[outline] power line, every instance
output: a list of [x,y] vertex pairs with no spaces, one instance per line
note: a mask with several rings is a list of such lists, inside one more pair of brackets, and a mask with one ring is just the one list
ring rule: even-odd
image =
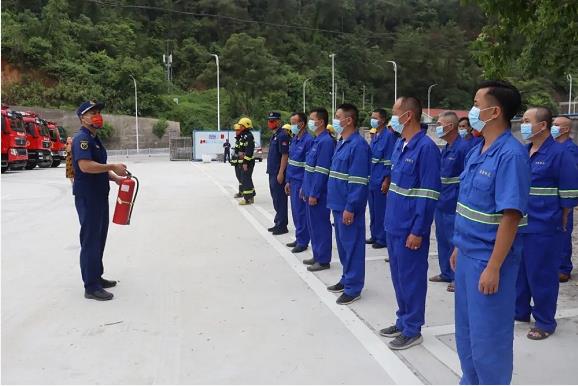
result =
[[[237,22],[269,26],[277,28],[284,28],[326,33],[340,35],[356,35],[355,33],[319,28],[308,27],[302,25],[282,24],[238,18],[230,16],[216,14],[200,13],[176,10],[172,9],[153,6],[141,5],[136,5],[122,4],[110,1],[96,0],[88,0],[89,2],[105,6],[123,8],[145,10],[151,10],[192,16],[213,18]],[[389,32],[384,32],[382,33],[371,33],[361,35],[379,37],[396,35],[395,33]]]

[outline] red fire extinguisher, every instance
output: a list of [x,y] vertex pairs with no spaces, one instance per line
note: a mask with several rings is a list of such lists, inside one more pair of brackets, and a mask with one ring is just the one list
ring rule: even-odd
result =
[[118,195],[113,218],[113,223],[121,225],[129,225],[132,213],[137,196],[140,184],[137,178],[129,172],[127,170],[127,177],[120,183]]

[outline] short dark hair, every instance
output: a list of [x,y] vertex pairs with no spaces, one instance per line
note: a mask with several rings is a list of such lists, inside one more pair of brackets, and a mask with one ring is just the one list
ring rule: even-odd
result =
[[521,107],[521,95],[518,89],[509,82],[501,80],[487,80],[482,82],[477,86],[476,92],[481,89],[489,88],[488,95],[491,95],[498,103],[504,113],[504,117],[509,123],[513,117],[514,117]]
[[326,127],[328,124],[329,115],[327,109],[326,109],[322,107],[318,107],[318,108],[313,109],[309,112],[311,113],[315,113],[318,119],[322,120],[324,123]]
[[535,106],[537,107],[532,107],[529,109],[536,109],[536,118],[538,122],[540,122],[545,121],[547,129],[551,129],[553,119],[552,115],[552,111],[547,107],[543,106]]
[[468,117],[463,117],[458,120],[458,124],[462,122],[462,121],[466,121],[469,127],[471,127],[470,122]]
[[354,126],[357,127],[359,113],[358,108],[354,105],[350,103],[345,103],[338,106],[338,109],[340,109],[349,116],[351,116],[352,117]]
[[422,105],[420,101],[417,97],[411,96],[403,96],[399,98],[402,100],[401,105],[402,106],[406,109],[410,111],[414,112],[415,116],[416,117],[418,122],[421,122],[422,110]]
[[373,110],[374,113],[378,113],[381,118],[385,120],[387,120],[388,116],[388,114],[386,110],[382,108],[378,108]]
[[301,112],[293,112],[291,115],[291,117],[296,116],[298,116],[300,122],[307,123],[307,117],[305,113]]

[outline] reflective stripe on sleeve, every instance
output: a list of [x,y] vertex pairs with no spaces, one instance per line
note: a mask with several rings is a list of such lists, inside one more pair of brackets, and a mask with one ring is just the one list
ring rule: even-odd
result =
[[557,196],[558,194],[558,188],[538,187],[530,187],[530,195],[545,196]]
[[559,190],[559,194],[560,198],[570,199],[574,198],[578,198],[578,190]]
[[304,162],[295,161],[290,159],[288,160],[288,164],[297,167],[304,168],[306,167],[306,163]]
[[459,184],[460,182],[460,178],[459,176],[457,177],[441,177],[441,183],[444,184]]
[[406,197],[426,198],[435,200],[439,200],[440,193],[436,191],[428,189],[415,188],[407,189],[399,187],[395,183],[391,183],[390,187],[390,191]]
[[314,170],[315,172],[327,175],[331,174],[330,173],[329,169],[324,168],[319,166],[316,166]]
[[[458,201],[456,213],[463,217],[475,222],[491,225],[499,225],[503,217],[503,215],[499,213],[494,213],[490,214],[481,212],[468,207]],[[518,226],[520,227],[528,225],[528,217],[526,214],[521,220]]]

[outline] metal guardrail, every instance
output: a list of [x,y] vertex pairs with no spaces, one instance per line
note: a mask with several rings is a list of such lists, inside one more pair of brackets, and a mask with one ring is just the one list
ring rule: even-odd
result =
[[134,149],[107,150],[108,157],[127,157],[125,158],[134,157],[138,157],[169,156],[169,148],[146,148],[138,150]]

